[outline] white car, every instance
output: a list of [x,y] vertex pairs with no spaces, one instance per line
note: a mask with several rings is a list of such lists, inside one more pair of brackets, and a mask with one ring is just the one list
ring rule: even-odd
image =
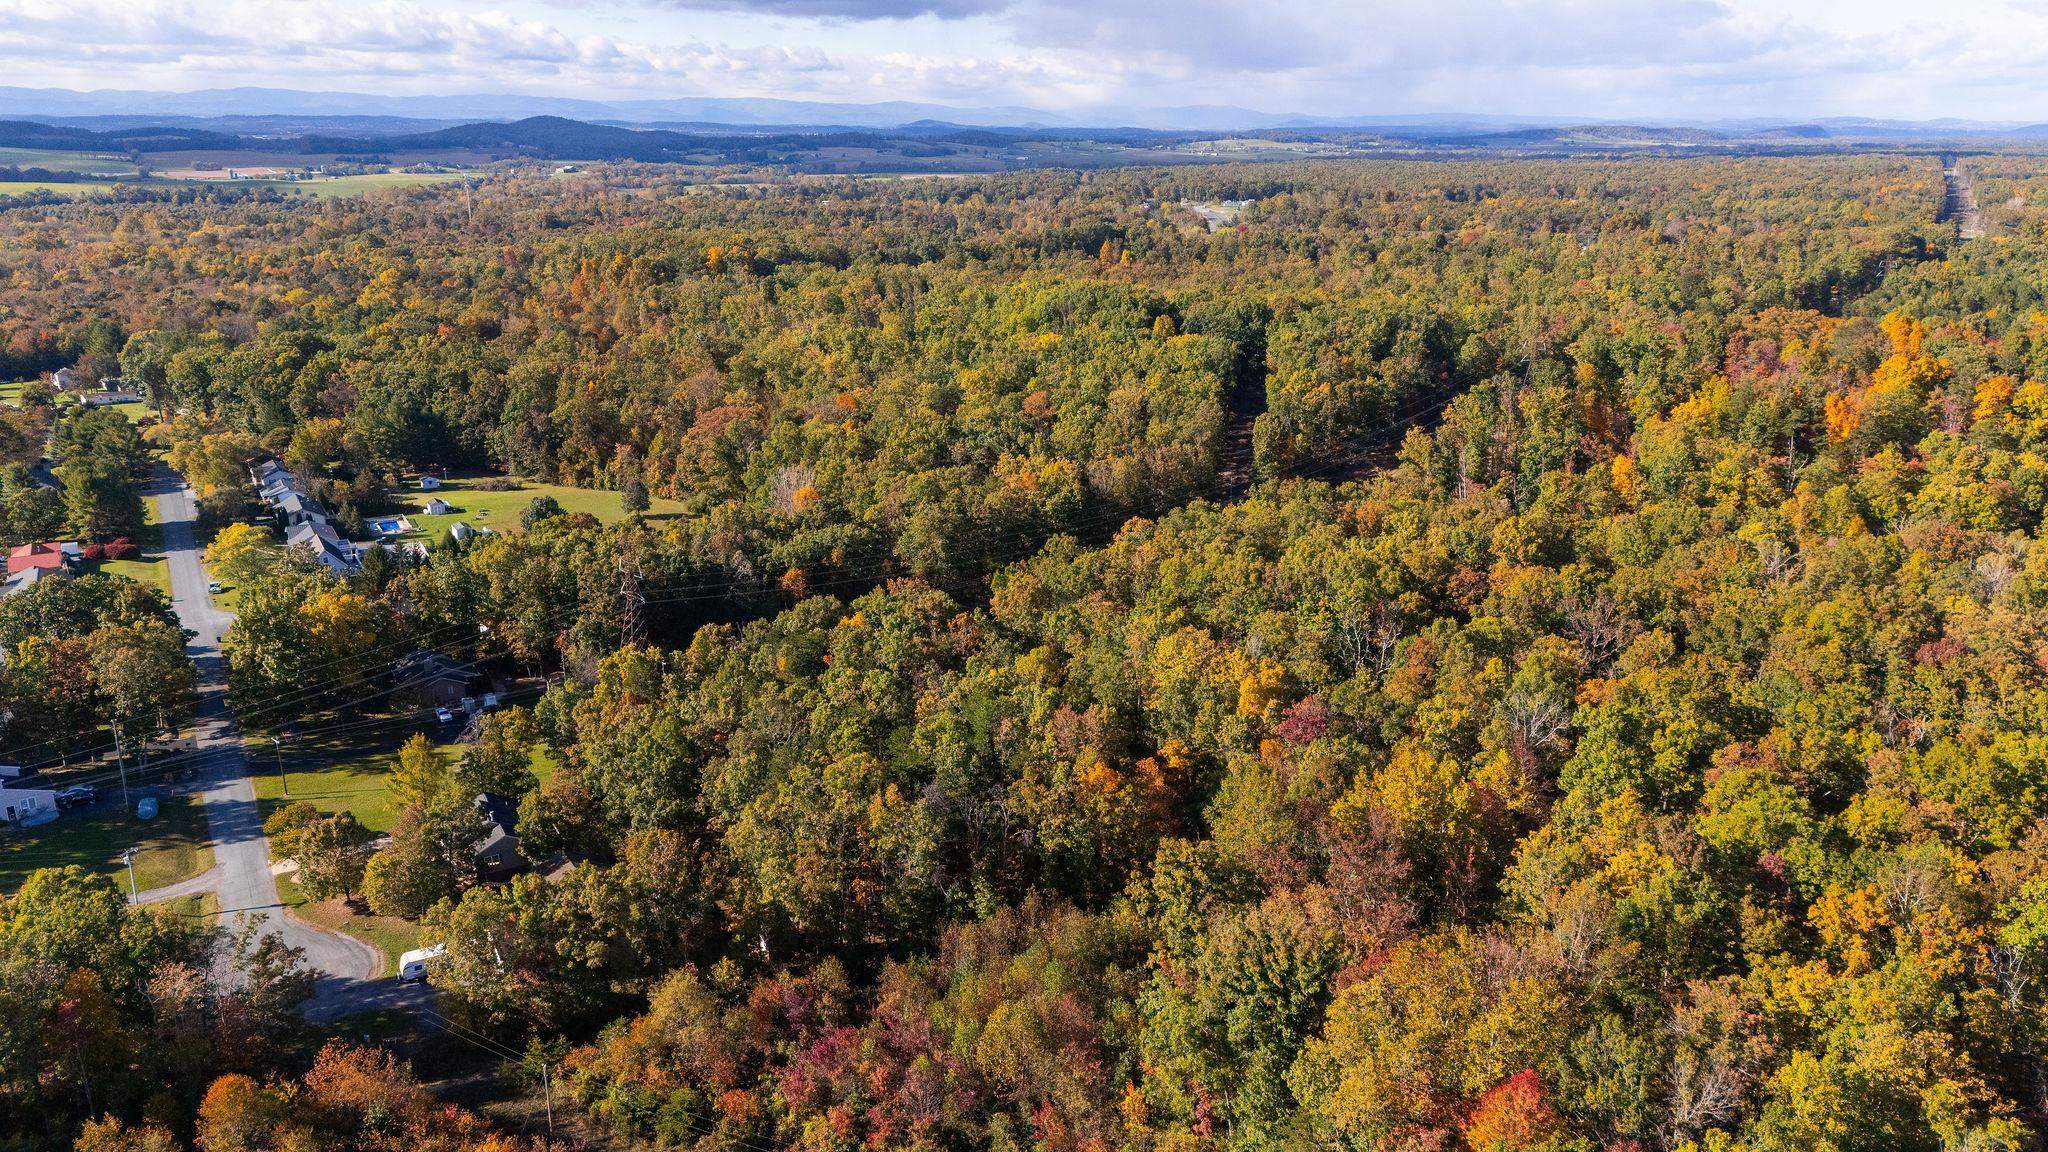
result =
[[435,707],[434,714],[438,722],[443,723],[451,723],[455,718],[454,713],[445,706]]
[[210,594],[217,595],[221,594],[225,591],[225,587],[220,581],[209,581],[207,589]]

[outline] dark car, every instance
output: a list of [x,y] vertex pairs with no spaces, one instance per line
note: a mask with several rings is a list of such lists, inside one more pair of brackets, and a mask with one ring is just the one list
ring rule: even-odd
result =
[[69,808],[92,804],[97,800],[97,789],[90,785],[80,784],[63,789],[56,794],[56,803],[61,808]]

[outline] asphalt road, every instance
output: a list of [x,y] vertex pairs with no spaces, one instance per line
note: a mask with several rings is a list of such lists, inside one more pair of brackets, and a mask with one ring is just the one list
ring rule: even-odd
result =
[[250,923],[304,951],[306,963],[317,971],[315,996],[304,1011],[309,1020],[327,1020],[376,1008],[408,1005],[426,993],[378,976],[384,961],[378,950],[349,936],[318,929],[286,913],[279,899],[245,749],[226,701],[224,662],[218,644],[233,618],[211,602],[208,577],[195,541],[196,507],[192,492],[167,471],[152,491],[157,493],[164,554],[168,562],[174,608],[184,627],[194,633],[187,650],[198,669],[201,695],[197,725],[202,800],[216,859],[215,887],[224,922],[232,931]]

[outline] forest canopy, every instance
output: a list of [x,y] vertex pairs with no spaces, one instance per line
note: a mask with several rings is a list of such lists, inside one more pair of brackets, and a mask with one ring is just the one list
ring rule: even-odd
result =
[[[536,506],[517,529],[338,578],[244,550],[243,615],[224,647],[244,725],[323,716],[392,678],[381,652],[438,643],[547,685],[446,766],[400,757],[402,820],[368,872],[369,897],[449,947],[435,980],[448,1013],[502,1045],[565,1044],[565,1084],[587,1123],[629,1146],[1180,1152],[1282,1149],[2022,1149],[2044,1132],[2040,969],[2048,947],[2048,487],[2048,235],[2030,205],[2048,168],[2021,156],[1971,160],[1999,202],[1990,239],[1959,242],[1933,156],[1340,164],[708,188],[625,167],[578,186],[522,177],[343,202],[84,203],[0,212],[4,353],[15,374],[101,362],[148,391],[168,458],[221,510],[245,496],[247,455],[274,452],[359,516],[418,473],[508,474],[679,502],[617,523]],[[449,857],[478,788],[517,795],[531,848],[560,869],[469,884]],[[198,1107],[87,1106],[30,1076],[0,1071],[0,1100],[60,1099],[73,1117],[198,1132]],[[1252,199],[1237,225],[1212,231],[1182,201]],[[263,1091],[286,1092],[314,1066],[282,1057]]]

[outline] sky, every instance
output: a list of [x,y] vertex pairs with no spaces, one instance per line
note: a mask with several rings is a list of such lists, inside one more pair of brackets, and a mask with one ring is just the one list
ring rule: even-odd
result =
[[0,83],[28,87],[178,90],[247,86],[405,94],[517,93],[603,99],[732,96],[855,102],[913,100],[966,107],[1025,106],[1067,113],[1212,104],[1330,116],[1458,112],[1626,119],[1859,116],[2048,121],[2048,0],[1803,0],[1773,4],[1751,0],[1081,0],[0,0]]

